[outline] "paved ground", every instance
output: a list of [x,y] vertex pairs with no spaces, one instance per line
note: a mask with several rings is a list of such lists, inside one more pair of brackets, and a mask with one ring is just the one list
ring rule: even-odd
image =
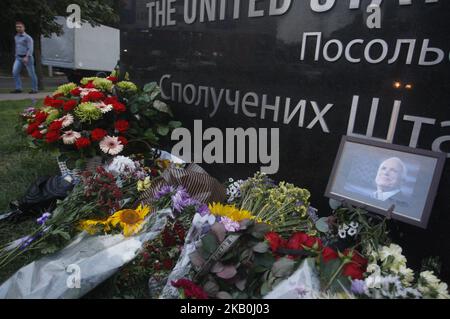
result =
[[32,95],[27,93],[15,94],[4,93],[0,93],[0,101],[5,101],[24,100],[29,100],[31,101],[45,98],[48,95],[52,93],[53,92],[39,92],[38,94],[34,94]]
[[48,89],[43,92],[39,92],[38,94],[31,95],[27,93],[30,91],[31,85],[31,80],[27,77],[22,77],[22,80],[24,89],[24,93],[18,94],[14,94],[6,93],[14,89],[14,81],[12,77],[4,76],[0,76],[0,101],[19,100],[29,100],[31,101],[44,98],[51,93],[51,88],[54,88],[62,84],[67,82],[66,77],[62,76],[54,77],[50,78],[48,77],[44,78],[45,87]]
[[[44,79],[44,83],[46,87],[56,87],[67,82],[67,78],[64,76],[56,76],[51,78],[49,77],[45,77]],[[6,89],[13,90],[14,88],[14,81],[12,77],[8,76],[0,75],[0,89]],[[22,78],[23,86],[26,91],[29,91],[31,87],[31,82],[29,78],[24,76]]]

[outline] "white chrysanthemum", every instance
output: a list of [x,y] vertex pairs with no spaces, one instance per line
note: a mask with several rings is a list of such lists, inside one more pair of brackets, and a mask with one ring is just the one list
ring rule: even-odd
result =
[[82,135],[78,132],[76,132],[71,130],[66,132],[62,135],[63,143],[67,145],[71,145],[75,143],[81,136]]
[[406,266],[406,261],[407,263],[406,257],[402,255],[402,248],[394,243],[389,246],[383,246],[379,251],[379,256],[380,260],[383,264],[383,269],[391,273],[398,274],[401,268]]
[[379,274],[377,275],[381,274],[381,270],[379,266],[375,263],[374,263],[367,265],[367,269],[366,272],[368,273],[375,274]]
[[108,171],[113,174],[117,175],[132,173],[136,171],[137,167],[136,168],[136,163],[128,157],[122,156],[118,156],[113,159],[112,163],[108,165],[107,170]]
[[402,284],[406,286],[407,287],[409,287],[414,280],[414,272],[412,269],[408,268],[405,266],[401,266],[399,270],[399,274],[401,275],[402,279]]
[[103,102],[98,102],[100,103],[94,103],[95,106],[104,114],[105,114],[113,110],[113,105],[109,104],[108,105]]
[[123,151],[124,147],[119,140],[118,137],[114,137],[108,136],[101,141],[99,145],[101,150],[106,154],[112,155],[114,156],[119,154]]
[[69,114],[66,115],[60,119],[62,123],[62,127],[65,128],[73,124],[74,123],[74,119],[73,115]]
[[432,271],[424,271],[420,273],[420,279],[421,279],[431,286],[437,286],[440,282],[440,281],[435,275]]

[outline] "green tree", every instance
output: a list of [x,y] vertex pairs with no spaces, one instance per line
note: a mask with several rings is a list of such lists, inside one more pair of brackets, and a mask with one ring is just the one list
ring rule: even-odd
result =
[[55,22],[55,16],[70,16],[67,12],[67,8],[69,4],[78,4],[81,9],[81,18],[83,22],[87,22],[93,25],[103,24],[111,26],[116,26],[118,22],[119,18],[117,13],[121,2],[120,0],[16,0],[2,0],[0,14],[0,27],[4,36],[13,37],[15,26],[15,22],[19,20],[25,23],[27,31],[35,40],[35,47],[36,71],[39,81],[40,90],[44,89],[43,84],[43,72],[41,64],[41,54],[40,37],[44,36],[48,37],[55,33],[59,35],[62,33],[62,27]]

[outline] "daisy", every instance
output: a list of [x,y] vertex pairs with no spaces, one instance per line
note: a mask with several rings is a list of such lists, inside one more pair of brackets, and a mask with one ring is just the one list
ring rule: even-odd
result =
[[117,155],[123,151],[124,147],[119,140],[118,137],[116,137],[106,136],[100,143],[100,148],[105,154],[116,155]]
[[71,130],[66,132],[62,135],[63,143],[67,145],[71,145],[75,143],[81,136],[81,134],[77,132]]
[[73,115],[69,114],[66,115],[60,119],[62,122],[62,127],[65,128],[73,124],[74,123],[74,119]]
[[94,103],[97,108],[104,114],[109,112],[113,110],[113,105],[109,104],[108,105],[102,102],[98,102],[100,103]]

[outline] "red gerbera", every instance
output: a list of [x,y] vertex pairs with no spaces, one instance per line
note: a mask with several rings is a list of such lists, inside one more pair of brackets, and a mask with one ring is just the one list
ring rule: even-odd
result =
[[56,99],[60,97],[63,97],[65,95],[62,93],[56,93],[58,94],[54,94],[53,97],[54,98]]
[[31,136],[36,139],[41,139],[43,138],[43,134],[38,130],[37,130],[33,132],[32,131]]
[[62,121],[54,121],[49,125],[48,130],[51,131],[59,132],[61,130],[62,126]]
[[119,120],[115,122],[115,128],[118,132],[122,133],[127,131],[129,128],[129,122],[125,120]]
[[46,135],[46,142],[49,143],[53,143],[59,140],[61,136],[59,131],[49,131]]
[[121,136],[119,136],[118,139],[123,146],[124,144],[124,146],[128,145],[129,142],[128,141],[125,137]]
[[107,80],[112,81],[110,82],[116,83],[118,80],[118,78],[113,76],[109,76],[108,78],[107,76]]
[[56,108],[61,108],[63,105],[65,101],[64,100],[56,99],[55,99],[51,97],[47,96],[44,100],[44,105]]
[[65,102],[63,106],[64,111],[69,112],[73,110],[74,110],[77,105],[77,101],[73,100],[68,100],[70,101]]
[[35,118],[36,122],[41,123],[45,121],[47,119],[48,115],[47,113],[41,111],[37,113],[36,112]]
[[125,105],[121,103],[116,101],[117,102],[112,103],[114,109],[116,113],[122,113],[126,112],[126,107]]
[[75,96],[79,96],[81,93],[80,87],[79,89],[78,87],[76,88],[72,90],[71,90],[70,94],[71,92],[71,95]]
[[91,132],[91,137],[93,141],[99,141],[103,139],[107,134],[107,131],[103,129],[97,128]]
[[95,87],[93,83],[93,81],[91,81],[87,83],[84,87],[85,88],[90,89],[94,89]]
[[29,124],[26,131],[29,135],[33,133],[34,132],[39,129],[39,123],[34,122]]
[[80,137],[75,143],[76,148],[80,150],[81,149],[89,147],[91,145],[91,141],[88,138],[84,137]]
[[106,97],[105,96],[102,92],[95,91],[91,91],[93,92],[89,92],[86,96],[83,97],[82,102],[97,102],[102,100]]

